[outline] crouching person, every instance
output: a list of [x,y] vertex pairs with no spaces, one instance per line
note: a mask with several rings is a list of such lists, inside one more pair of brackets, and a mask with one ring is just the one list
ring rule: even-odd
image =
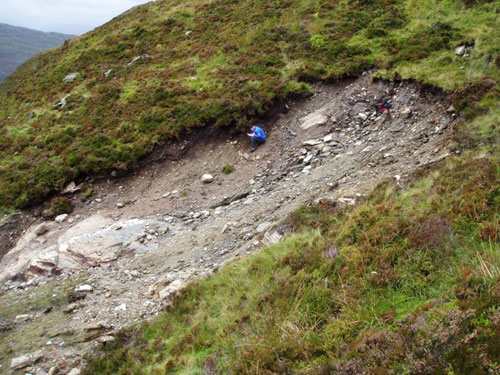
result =
[[257,126],[252,126],[250,130],[251,131],[248,135],[250,138],[251,148],[251,152],[254,152],[259,145],[264,144],[266,140],[266,136],[265,133],[262,128],[261,128]]

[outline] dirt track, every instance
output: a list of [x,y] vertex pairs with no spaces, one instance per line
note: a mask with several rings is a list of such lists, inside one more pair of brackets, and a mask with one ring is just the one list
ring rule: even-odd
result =
[[[144,235],[129,244],[123,244],[117,260],[103,266],[80,271],[64,271],[54,283],[54,288],[61,283],[90,284],[94,289],[71,314],[63,314],[56,308],[48,314],[36,314],[27,322],[17,324],[0,338],[11,342],[12,353],[0,355],[0,364],[7,370],[10,358],[40,349],[44,349],[44,358],[34,367],[48,369],[55,364],[65,362],[63,372],[79,366],[81,355],[96,346],[94,338],[110,336],[119,329],[156,315],[168,301],[168,294],[193,279],[207,275],[232,259],[258,250],[267,242],[277,241],[287,229],[278,223],[300,205],[319,198],[336,200],[341,204],[352,204],[382,181],[389,178],[401,182],[417,168],[444,157],[449,153],[451,132],[456,119],[445,96],[419,89],[416,84],[389,84],[382,82],[372,83],[369,73],[356,80],[332,85],[318,85],[312,98],[287,105],[291,108],[263,125],[268,134],[268,142],[254,153],[249,153],[248,139],[243,135],[230,136],[220,132],[217,138],[195,136],[174,146],[184,155],[178,162],[160,153],[133,176],[114,178],[94,183],[92,197],[82,204],[75,194],[76,209],[67,221],[53,228],[40,248],[54,245],[72,227],[89,218],[102,220],[103,226],[116,228],[130,220],[141,220]],[[28,295],[34,296],[50,279],[41,276],[30,283],[12,282],[6,284],[6,293],[0,297],[0,303],[16,304]],[[392,110],[376,117],[372,105],[380,99],[392,99]],[[28,344],[21,338],[22,332],[44,326],[45,334],[35,338]],[[203,184],[199,178],[205,173],[211,173],[214,177],[212,184]],[[320,122],[306,130],[301,127],[308,118]],[[234,172],[228,175],[221,173],[226,164],[234,166]],[[10,320],[11,316],[4,316],[0,309],[0,318]],[[93,330],[87,328],[101,324],[99,329]],[[303,145],[311,139],[316,145]]]

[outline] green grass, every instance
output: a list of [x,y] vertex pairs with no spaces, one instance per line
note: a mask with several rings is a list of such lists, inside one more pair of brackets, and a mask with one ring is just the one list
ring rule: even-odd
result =
[[[469,4],[459,0],[373,0],[368,1],[278,0],[265,3],[259,0],[231,1],[188,0],[180,4],[169,0],[136,7],[96,30],[67,42],[60,48],[43,53],[24,64],[0,89],[0,158],[10,165],[0,173],[0,206],[20,207],[39,203],[77,175],[101,173],[116,169],[126,170],[135,167],[139,159],[153,150],[155,145],[193,128],[207,126],[231,126],[246,127],[254,117],[264,113],[277,101],[287,96],[310,94],[309,81],[336,80],[346,76],[356,76],[369,67],[377,67],[379,76],[412,78],[450,90],[459,90],[455,98],[471,118],[486,114],[487,110],[500,103],[498,92],[499,72],[499,0]],[[469,57],[455,57],[454,48],[465,43],[474,46]],[[57,112],[52,105],[70,92],[68,107]],[[468,138],[472,143],[496,136],[479,131]],[[481,97],[488,97],[489,103],[481,108],[471,108],[463,103],[480,101]],[[61,81],[70,72],[80,72],[74,84]],[[150,58],[126,67],[134,57],[146,53]],[[30,110],[36,110],[36,118],[26,122]],[[10,163],[13,156],[23,159],[21,163]],[[109,78],[103,77],[108,68],[113,70]]]
[[498,287],[500,279],[500,170],[497,159],[477,158],[470,155],[444,162],[429,175],[418,177],[406,190],[384,184],[378,187],[364,203],[352,209],[328,211],[323,207],[303,207],[288,219],[295,232],[276,245],[269,247],[257,254],[234,262],[213,276],[195,283],[182,292],[163,316],[156,321],[122,332],[118,341],[105,349],[100,357],[91,358],[83,374],[203,374],[203,365],[215,360],[219,374],[327,374],[346,373],[350,367],[354,373],[453,373],[458,374],[487,373],[498,368],[498,317],[500,302]]

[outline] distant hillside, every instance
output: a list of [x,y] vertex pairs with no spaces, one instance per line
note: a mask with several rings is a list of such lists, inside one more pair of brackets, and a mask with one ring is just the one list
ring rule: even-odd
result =
[[21,27],[18,27],[0,23],[0,83],[20,65],[36,54],[45,50],[61,45],[64,41],[74,36],[57,33],[48,33]]

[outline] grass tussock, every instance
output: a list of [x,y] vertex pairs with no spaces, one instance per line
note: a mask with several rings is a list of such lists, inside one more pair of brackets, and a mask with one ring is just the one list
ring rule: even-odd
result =
[[386,184],[379,186],[363,204],[352,209],[343,209],[325,201],[314,207],[304,207],[289,218],[295,233],[258,254],[233,263],[212,277],[195,283],[182,292],[160,320],[121,333],[119,340],[104,348],[101,357],[90,358],[83,374],[202,374],[212,368],[223,374],[493,374],[499,370],[500,296],[499,282],[500,246],[498,241],[500,192],[498,160],[466,156],[449,160],[403,189]]
[[[40,202],[78,175],[130,169],[157,144],[197,127],[208,126],[247,126],[252,118],[264,113],[278,100],[312,92],[308,82],[354,76],[371,66],[379,69],[378,76],[412,78],[452,91],[456,90],[457,107],[471,118],[488,115],[489,108],[498,103],[500,22],[498,13],[499,1],[378,0],[374,1],[277,0],[273,1],[190,0],[179,3],[172,0],[164,0],[136,7],[96,30],[67,42],[60,48],[40,54],[29,61],[4,82],[0,90],[0,206],[23,207]],[[484,136],[492,143],[492,127],[497,127],[491,122],[472,133],[464,131],[461,138],[466,143],[481,142]],[[469,46],[467,56],[456,56],[454,50],[459,45]],[[62,82],[65,75],[76,72],[80,75],[72,82]],[[58,111],[54,105],[65,96],[67,105]],[[136,56],[148,55],[130,64]]]

